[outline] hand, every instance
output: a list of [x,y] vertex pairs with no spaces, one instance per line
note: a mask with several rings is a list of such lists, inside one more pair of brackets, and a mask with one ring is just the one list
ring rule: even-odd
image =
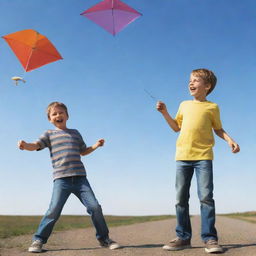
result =
[[103,146],[105,142],[105,140],[104,139],[100,139],[96,142],[97,146],[98,147]]
[[167,111],[167,109],[165,103],[164,103],[160,101],[158,101],[156,105],[156,109],[160,112],[162,113]]
[[18,141],[18,148],[22,150],[24,150],[26,145],[26,142],[22,140]]
[[230,148],[231,146],[232,152],[233,153],[238,153],[240,151],[240,147],[239,146],[236,142],[232,141],[230,142],[229,143]]

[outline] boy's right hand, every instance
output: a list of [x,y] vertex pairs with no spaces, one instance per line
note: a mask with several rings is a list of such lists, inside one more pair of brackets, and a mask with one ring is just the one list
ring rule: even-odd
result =
[[22,140],[18,141],[18,148],[22,150],[24,150],[26,145],[26,142]]
[[167,111],[167,109],[165,103],[164,103],[160,101],[158,101],[156,105],[156,109],[160,112],[162,113]]

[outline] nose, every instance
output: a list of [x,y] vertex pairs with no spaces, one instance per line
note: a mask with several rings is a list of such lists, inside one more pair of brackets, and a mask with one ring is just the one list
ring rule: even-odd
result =
[[189,82],[190,85],[194,85],[195,81],[196,80],[190,80],[190,84]]

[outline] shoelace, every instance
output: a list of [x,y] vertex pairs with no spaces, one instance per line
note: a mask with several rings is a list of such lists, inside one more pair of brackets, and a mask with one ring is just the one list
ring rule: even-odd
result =
[[174,239],[169,242],[175,242],[180,240],[180,238],[178,237]]
[[106,243],[108,245],[112,244],[113,242],[114,244],[114,241],[108,238],[109,239],[107,239],[103,242]]
[[217,243],[217,241],[213,240],[209,240],[208,239],[207,244],[212,245],[216,245]]

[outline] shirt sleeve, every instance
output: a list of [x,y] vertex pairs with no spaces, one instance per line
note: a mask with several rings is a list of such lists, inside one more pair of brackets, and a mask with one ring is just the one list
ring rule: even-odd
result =
[[47,130],[44,134],[42,134],[36,142],[39,146],[39,147],[38,151],[48,147],[49,149],[50,147],[50,143],[49,134]]
[[213,110],[213,116],[212,125],[214,130],[220,130],[222,128],[222,124],[220,118],[220,111],[218,105],[216,105],[216,106]]
[[78,135],[79,135],[80,139],[79,143],[80,153],[84,152],[86,150],[87,146],[83,139],[82,135],[77,131]]
[[177,123],[179,128],[181,128],[182,123],[183,119],[182,108],[182,103],[181,103],[178,110],[176,115],[175,120]]

